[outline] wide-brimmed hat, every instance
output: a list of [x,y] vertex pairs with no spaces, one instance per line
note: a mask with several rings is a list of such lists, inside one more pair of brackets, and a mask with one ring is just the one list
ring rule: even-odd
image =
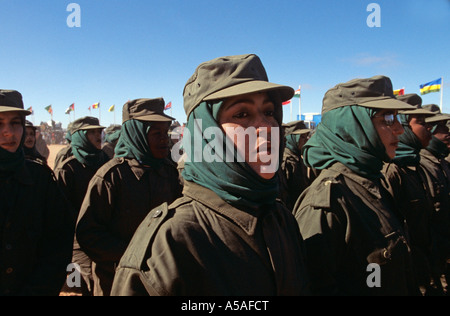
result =
[[442,121],[446,121],[450,120],[450,115],[445,113],[441,113],[441,110],[439,106],[435,104],[430,104],[423,106],[423,108],[428,110],[435,114],[434,115],[429,117],[425,118],[425,122],[428,123],[433,123]]
[[304,121],[300,120],[301,121],[295,121],[287,123],[282,125],[284,132],[285,136],[288,135],[293,134],[295,135],[300,134],[304,134],[308,133],[312,131],[312,129],[308,129]]
[[265,91],[270,92],[272,97],[276,99],[276,101],[283,102],[292,98],[295,92],[293,88],[286,86],[268,82],[268,77],[264,67],[259,57],[253,54],[240,55],[221,57],[200,64],[186,84],[183,93],[185,111],[188,117],[194,108],[204,101],[217,100],[221,100],[231,97],[245,94]]
[[129,120],[134,119],[142,121],[170,122],[176,119],[169,116],[164,113],[165,103],[164,98],[147,99],[149,98],[142,98],[129,101],[123,106],[123,114],[122,112],[123,123]]
[[393,93],[392,83],[389,77],[379,75],[370,78],[362,79],[354,79],[347,82],[338,84],[326,92],[323,101],[322,113],[341,107],[353,105],[357,105],[370,108],[381,109],[404,110],[410,110],[415,108],[403,102],[396,99]]
[[18,91],[14,90],[8,90],[0,89],[0,112],[20,112],[25,115],[30,115],[31,113],[30,111],[24,110],[24,107],[22,95]]
[[88,116],[76,120],[73,122],[71,127],[70,132],[72,135],[76,132],[80,130],[81,130],[104,129],[105,127],[100,125],[99,120],[98,118]]
[[401,114],[408,115],[422,115],[431,116],[435,115],[434,113],[426,109],[422,108],[422,99],[419,95],[415,94],[404,94],[406,95],[397,96],[397,99],[406,103],[407,103],[415,108],[413,109],[404,111],[400,111]]

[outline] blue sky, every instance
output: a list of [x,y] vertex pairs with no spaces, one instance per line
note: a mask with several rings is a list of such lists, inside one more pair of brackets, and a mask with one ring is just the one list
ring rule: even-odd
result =
[[[171,114],[181,122],[186,122],[182,94],[185,83],[200,63],[221,56],[254,53],[260,57],[272,82],[288,85],[296,89],[302,85],[301,113],[320,112],[324,93],[338,83],[357,78],[385,75],[391,78],[394,89],[405,88],[407,93],[419,93],[420,84],[444,77],[444,112],[450,113],[450,0],[375,0],[371,1],[357,0],[296,0],[230,0],[226,1],[208,0],[40,0],[0,0],[0,34],[2,41],[0,52],[0,88],[17,90],[22,92],[26,108],[32,106],[35,114],[29,117],[35,124],[50,120],[50,115],[43,109],[51,104],[54,111],[54,120],[62,122],[64,127],[74,118],[90,115],[100,117],[103,126],[121,122],[121,108],[128,99],[162,97],[173,104]],[[81,27],[70,28],[67,24],[68,13],[67,6],[72,2],[81,5]],[[381,26],[370,28],[367,24],[368,13],[367,8],[370,3],[377,3],[380,7]],[[422,96],[424,104],[440,104],[440,92]],[[75,116],[63,114],[71,103],[75,103]],[[292,120],[290,106],[285,106],[284,122]],[[294,120],[299,111],[298,101],[294,99],[292,113]],[[101,109],[89,112],[88,107],[97,102],[101,102]],[[116,113],[108,113],[108,107],[116,105]]]

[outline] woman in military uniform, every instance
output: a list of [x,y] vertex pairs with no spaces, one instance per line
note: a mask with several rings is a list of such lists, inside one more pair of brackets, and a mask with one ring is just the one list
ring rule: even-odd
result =
[[355,79],[348,82],[339,84],[327,91],[323,99],[322,120],[314,134],[302,149],[306,166],[319,170],[320,174],[316,179],[301,195],[294,208],[294,214],[306,243],[308,267],[310,274],[312,294],[317,295],[405,295],[414,294],[414,282],[411,271],[409,245],[401,214],[397,214],[394,201],[381,184],[383,162],[394,158],[399,139],[404,130],[396,117],[398,110],[411,109],[410,105],[395,99],[390,78],[383,76],[377,76],[366,79]]
[[173,118],[164,114],[165,101],[161,98],[155,99],[138,99],[127,102],[123,108],[123,123],[119,139],[115,149],[115,158],[108,162],[96,173],[89,186],[79,217],[76,231],[78,241],[83,249],[93,261],[94,279],[94,295],[109,296],[114,276],[116,267],[135,231],[141,222],[153,208],[165,202],[170,203],[180,197],[182,188],[178,180],[178,173],[173,163],[168,159],[169,147],[168,131]]
[[242,55],[217,58],[201,64],[184,88],[184,104],[188,120],[183,136],[183,147],[187,154],[183,171],[184,185],[183,196],[168,207],[167,203],[153,210],[141,224],[119,265],[114,282],[112,295],[192,295],[196,296],[217,295],[296,295],[307,294],[307,279],[301,246],[302,240],[292,214],[277,199],[279,189],[276,174],[281,156],[280,150],[282,110],[282,102],[291,99],[295,91],[289,87],[269,83],[262,63],[257,55]]
[[25,131],[26,135],[23,147],[26,159],[34,160],[40,163],[47,164],[47,162],[46,158],[41,155],[37,150],[36,145],[36,128],[30,121],[26,120],[25,126],[26,130]]
[[73,232],[74,228],[69,206],[55,180],[53,173],[47,166],[31,160],[26,160],[22,147],[25,139],[25,116],[32,113],[23,109],[22,95],[18,92],[13,90],[0,90],[0,202],[0,251],[0,296],[58,295],[65,279],[67,266],[70,262],[72,251]]

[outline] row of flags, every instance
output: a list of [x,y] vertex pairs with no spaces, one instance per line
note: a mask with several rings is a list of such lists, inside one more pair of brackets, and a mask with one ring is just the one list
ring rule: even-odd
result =
[[[73,103],[66,109],[65,114],[69,114],[74,111],[75,111],[75,103]],[[99,109],[100,107],[100,102],[99,102],[89,106],[88,110],[90,111],[93,109]],[[49,114],[53,115],[53,110],[52,105],[48,105],[50,106],[45,107],[45,109]],[[172,102],[170,102],[165,106],[164,110],[167,110],[172,108]],[[115,105],[112,105],[108,110],[108,112],[114,112],[115,110]],[[30,107],[26,110],[34,114],[34,111],[32,107]]]

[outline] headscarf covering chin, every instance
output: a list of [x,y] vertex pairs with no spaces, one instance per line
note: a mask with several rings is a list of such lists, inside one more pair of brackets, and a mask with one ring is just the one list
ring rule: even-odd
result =
[[80,163],[93,168],[98,168],[104,164],[107,160],[106,156],[102,150],[94,146],[88,139],[86,130],[79,130],[72,134],[72,141],[71,143],[72,151],[75,157]]
[[298,147],[298,146],[301,136],[300,134],[290,134],[285,136],[286,143],[286,147],[290,149],[292,152],[298,156],[302,155],[301,154],[301,152]]
[[[185,163],[183,174],[184,180],[193,182],[210,189],[225,201],[234,207],[248,211],[255,211],[266,205],[273,205],[278,195],[279,188],[277,176],[267,180],[261,177],[245,162],[239,162],[238,158],[238,154],[235,146],[227,146],[226,137],[218,122],[218,114],[223,102],[203,102],[193,110],[189,116],[186,129],[189,133],[184,132],[183,142],[183,146],[189,158]],[[195,152],[199,153],[201,149],[202,158],[204,152],[209,152],[218,159],[209,162],[204,159],[196,159],[202,161],[198,162],[194,159]],[[219,131],[220,129],[220,134],[213,137],[205,135],[205,130],[210,127],[214,127]],[[281,106],[275,106],[276,112],[275,116],[280,125],[281,110]],[[225,151],[233,154],[233,161],[229,162],[225,155]],[[216,144],[222,145],[223,152],[219,153],[215,151]],[[194,148],[192,147],[201,140],[201,148]]]
[[148,141],[147,136],[153,122],[132,119],[123,123],[119,138],[115,150],[115,157],[121,157],[131,159],[136,159],[141,164],[145,166],[150,166],[157,169],[161,167],[164,159],[158,159],[153,156]]
[[382,142],[371,120],[377,110],[356,105],[339,107],[323,114],[321,123],[317,125],[317,130],[303,148],[304,161],[307,166],[321,170],[328,168],[338,161],[343,164],[356,173],[363,177],[374,180],[382,177],[381,169],[384,161],[389,161],[390,159]]
[[399,138],[400,142],[398,147],[396,151],[396,155],[394,159],[393,158],[394,163],[401,167],[408,166],[417,166],[420,162],[420,152],[422,148],[422,145],[420,141],[413,132],[409,124],[410,115],[399,114],[400,122],[404,128],[404,132]]
[[448,156],[449,152],[447,145],[443,142],[434,136],[433,136],[427,148],[435,157],[441,160],[446,158]]
[[16,151],[16,152],[12,153],[0,147],[0,179],[6,179],[10,177],[16,173],[23,165],[25,161],[25,155],[23,150],[23,146],[25,139],[25,117],[21,115],[23,130],[20,145]]

